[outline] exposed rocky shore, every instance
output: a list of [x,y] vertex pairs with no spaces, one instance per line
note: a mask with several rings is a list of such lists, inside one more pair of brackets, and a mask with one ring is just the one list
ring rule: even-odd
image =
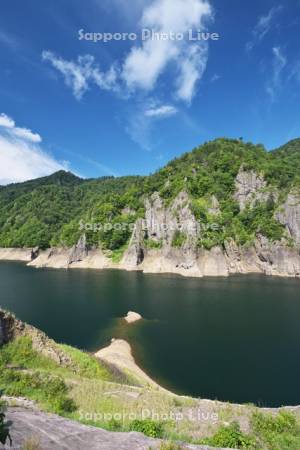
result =
[[[100,249],[90,249],[87,245],[84,233],[73,248],[53,248],[44,250],[34,249],[0,249],[0,260],[18,260],[23,261],[34,267],[111,269],[138,270],[148,273],[175,273],[183,276],[198,277],[254,273],[287,277],[300,277],[300,193],[290,192],[283,203],[279,205],[273,217],[285,228],[285,237],[278,241],[272,242],[259,233],[251,244],[241,246],[232,240],[224,242],[223,246],[215,246],[209,250],[202,248],[197,244],[201,230],[192,211],[191,201],[187,193],[183,190],[170,205],[165,205],[157,192],[145,200],[145,218],[137,220],[128,247],[119,263],[114,263],[111,258],[109,252],[104,252]],[[236,179],[236,190],[234,196],[242,212],[247,206],[251,208],[258,202],[277,201],[280,193],[269,189],[262,176],[252,171],[246,172],[241,169]],[[217,218],[220,211],[217,199],[213,195],[211,199],[210,213]],[[172,242],[177,229],[186,237],[179,247],[174,246]]]

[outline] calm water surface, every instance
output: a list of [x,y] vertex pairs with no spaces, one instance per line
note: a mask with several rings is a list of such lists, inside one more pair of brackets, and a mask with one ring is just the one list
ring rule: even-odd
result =
[[[41,329],[57,341],[93,351],[107,344],[112,337],[126,339],[132,343],[136,360],[151,376],[165,387],[177,392],[207,398],[238,402],[252,402],[262,405],[275,406],[300,404],[300,280],[253,276],[235,276],[227,278],[186,279],[170,275],[145,275],[141,273],[113,271],[33,269],[19,263],[0,262],[0,305],[16,313],[18,317]],[[138,312],[146,319],[128,327],[120,318],[130,310]]]

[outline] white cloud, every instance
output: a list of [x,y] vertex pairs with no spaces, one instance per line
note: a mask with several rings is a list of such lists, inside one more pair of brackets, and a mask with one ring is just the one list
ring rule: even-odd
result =
[[186,55],[184,57],[180,57],[180,74],[177,80],[177,84],[178,88],[177,94],[178,98],[187,102],[191,101],[195,93],[196,85],[197,81],[201,79],[206,68],[208,57],[208,49],[207,45],[192,45],[187,51]]
[[266,88],[267,92],[270,96],[272,101],[274,101],[279,90],[280,90],[282,83],[282,73],[287,64],[287,59],[280,47],[273,47],[272,51],[273,53],[273,67],[272,76],[268,82]]
[[252,32],[252,36],[253,36],[251,41],[247,43],[246,48],[249,51],[251,51],[255,45],[262,41],[267,34],[268,34],[272,27],[272,23],[273,23],[275,17],[280,13],[283,8],[280,4],[276,6],[272,7],[269,12],[265,15],[259,17],[258,21],[255,27]]
[[106,90],[117,90],[117,72],[114,66],[111,67],[108,72],[101,72],[98,66],[95,62],[95,58],[91,55],[78,56],[77,62],[67,61],[60,57],[57,57],[53,52],[47,51],[43,51],[42,56],[43,59],[51,62],[51,63],[57,70],[63,74],[66,85],[71,88],[76,99],[80,100],[85,92],[89,89],[89,83],[91,82],[95,84],[100,88]]
[[160,106],[147,109],[144,114],[146,117],[155,118],[164,118],[169,117],[174,115],[179,111],[174,106],[170,105],[164,105]]
[[15,121],[4,114],[0,114],[0,185],[11,183],[20,182],[42,176],[48,175],[58,170],[67,169],[67,163],[62,163],[55,160],[52,156],[47,153],[37,144],[41,142],[41,137],[37,134],[32,133],[29,129],[15,127]]
[[20,128],[16,127],[15,129],[14,127],[14,133],[17,137],[36,143],[40,143],[42,140],[41,136],[39,134],[35,133],[34,134],[31,130],[24,128]]
[[[147,40],[139,47],[134,46],[125,61],[122,76],[129,88],[141,88],[147,90],[153,89],[159,77],[172,60],[177,64],[179,75],[176,80],[178,98],[189,102],[194,95],[196,83],[202,76],[207,62],[207,43],[193,44],[184,40],[169,40]],[[186,33],[190,30],[196,28],[202,32],[205,28],[205,21],[212,18],[212,10],[208,1],[202,0],[156,0],[144,10],[141,22],[143,28],[150,29],[157,33]]]
[[0,114],[0,128],[3,127],[10,135],[18,137],[35,143],[40,143],[42,140],[39,134],[34,133],[30,130],[26,128],[22,128],[18,127],[15,126],[15,121],[4,113]]
[[124,64],[122,76],[126,83],[129,89],[141,88],[147,90],[152,90],[159,76],[170,61],[178,56],[178,49],[174,42],[147,40],[141,48],[133,47]]
[[15,122],[9,117],[6,114],[2,113],[0,115],[0,127],[10,128],[14,128],[15,126]]
[[[64,76],[65,82],[73,91],[74,96],[79,100],[86,92],[92,83],[102,89],[120,92],[125,87],[131,92],[141,89],[147,92],[154,89],[159,78],[166,70],[172,62],[176,68],[172,72],[176,89],[176,98],[190,103],[195,93],[197,81],[201,79],[207,64],[208,46],[207,41],[194,43],[186,39],[180,40],[146,39],[140,46],[134,45],[125,57],[123,64],[115,62],[107,72],[101,71],[95,61],[94,57],[90,55],[79,56],[77,61],[67,61],[49,51],[44,51],[42,55],[43,59],[50,62]],[[212,9],[208,0],[155,0],[150,2],[138,2],[143,6],[141,19],[139,25],[141,29],[150,29],[157,33],[186,33],[190,30],[205,31],[207,19],[212,19],[213,15]],[[120,4],[125,3],[120,0]]]

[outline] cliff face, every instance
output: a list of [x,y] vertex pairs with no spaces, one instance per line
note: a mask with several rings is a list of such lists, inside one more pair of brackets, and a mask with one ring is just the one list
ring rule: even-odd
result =
[[[201,236],[201,226],[192,211],[191,201],[187,193],[183,191],[167,207],[157,192],[150,197],[145,199],[145,218],[137,220],[127,249],[120,263],[113,263],[109,256],[100,250],[89,250],[84,234],[72,249],[60,248],[51,249],[34,253],[34,259],[28,264],[38,267],[73,268],[117,268],[129,270],[141,270],[147,273],[173,273],[185,276],[199,277],[210,276],[226,276],[233,274],[259,273],[270,275],[292,277],[300,277],[300,195],[295,192],[290,192],[285,201],[275,210],[275,219],[284,226],[286,237],[278,241],[272,242],[261,234],[257,234],[251,245],[242,246],[231,240],[225,241],[223,246],[216,246],[208,250],[198,247],[198,241]],[[261,176],[252,171],[247,173],[241,169],[236,180],[236,190],[233,197],[238,201],[241,211],[271,199],[278,198],[278,194],[267,189],[267,184]],[[212,196],[208,210],[217,217],[220,211],[218,200]],[[181,242],[174,244],[176,233],[182,236]],[[25,255],[28,261],[28,250]],[[10,258],[13,259],[14,250]]]
[[[219,199],[214,194],[206,194],[202,197],[193,197],[189,191],[187,182],[188,178],[184,179],[185,188],[172,200],[166,201],[157,191],[152,194],[141,194],[140,199],[144,207],[144,216],[137,219],[125,252],[119,263],[113,262],[110,252],[88,247],[85,231],[76,244],[72,248],[58,247],[43,250],[35,249],[0,249],[0,260],[22,260],[35,267],[74,268],[117,268],[129,270],[140,270],[151,273],[174,273],[186,276],[200,277],[207,276],[226,276],[237,273],[258,273],[281,276],[300,277],[300,192],[293,187],[282,190],[274,184],[270,185],[261,173],[252,169],[246,169],[243,163],[238,166],[232,182],[233,190],[227,197]],[[212,241],[212,245],[203,245],[207,235],[203,227],[207,222],[220,224],[219,235],[222,235],[222,227],[227,227],[222,238]],[[242,233],[251,232],[243,244],[233,237],[236,233],[226,234],[232,223],[234,227],[244,226]],[[135,212],[128,206],[122,209],[121,216],[135,217]],[[224,210],[224,202],[238,209],[228,220],[228,211]],[[197,170],[193,168],[189,183],[197,176]],[[200,207],[200,214],[196,214],[195,201]],[[170,181],[166,181],[164,187],[168,189]],[[233,222],[237,217],[239,222]],[[253,220],[255,226],[251,228]]]
[[298,245],[300,245],[300,195],[296,193],[291,192],[287,197],[286,201],[284,203],[278,210],[276,216],[277,220],[285,226],[287,233],[294,241]]
[[238,202],[241,210],[244,210],[249,203],[252,207],[256,201],[264,201],[268,199],[268,194],[263,191],[267,185],[263,177],[259,175],[253,171],[245,171],[242,166],[236,178],[235,185],[236,190],[234,195],[234,199]]
[[[261,234],[257,234],[252,244],[245,246],[239,245],[232,240],[225,241],[223,247],[217,246],[209,250],[202,249],[197,246],[198,239],[201,235],[201,229],[192,211],[190,201],[186,192],[181,192],[169,207],[165,207],[157,192],[145,201],[146,212],[144,221],[140,219],[122,262],[125,268],[130,260],[130,267],[153,273],[166,272],[176,273],[186,276],[225,276],[236,273],[260,273],[270,275],[296,277],[300,277],[300,195],[296,193],[289,193],[285,202],[277,208],[274,218],[285,227],[286,237],[278,241],[272,242]],[[278,193],[270,190],[262,176],[257,174],[253,171],[247,172],[241,169],[238,174],[236,180],[234,198],[238,203],[241,211],[252,208],[259,203],[278,200]],[[177,229],[185,235],[185,240],[179,248],[172,245],[175,233]],[[219,210],[217,199],[213,198],[211,207],[209,212],[218,215]],[[147,239],[157,243],[159,248],[147,249]],[[291,240],[288,244],[287,237]]]

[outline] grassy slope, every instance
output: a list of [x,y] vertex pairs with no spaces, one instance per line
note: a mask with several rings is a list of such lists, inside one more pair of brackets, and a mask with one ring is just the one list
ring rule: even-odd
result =
[[[51,360],[33,351],[30,337],[21,337],[0,349],[0,386],[8,396],[22,396],[37,401],[41,408],[92,425],[114,430],[137,430],[151,436],[197,443],[204,442],[213,445],[240,448],[250,448],[280,450],[300,448],[299,420],[289,412],[282,412],[275,416],[261,412],[253,406],[239,406],[215,402],[209,402],[167,395],[157,391],[126,384],[129,380],[120,378],[120,374],[102,364],[91,355],[67,346],[59,346],[72,358],[72,367],[61,367]],[[196,414],[199,409],[206,414],[217,414],[219,420],[215,424],[204,420],[197,422],[190,419],[190,414]],[[152,410],[162,418],[166,416],[168,420],[155,421],[140,417],[142,411]],[[169,414],[182,414],[182,420],[176,421]],[[117,416],[123,414],[123,421]],[[133,415],[138,416],[137,421]]]

